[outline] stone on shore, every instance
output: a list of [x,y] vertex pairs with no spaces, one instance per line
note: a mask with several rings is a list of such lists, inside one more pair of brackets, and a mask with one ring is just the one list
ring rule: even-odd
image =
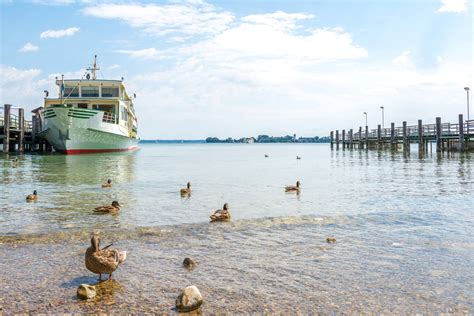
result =
[[195,310],[199,308],[203,302],[202,296],[200,292],[196,286],[187,286],[183,291],[176,299],[176,307],[179,312],[189,312]]
[[90,285],[86,284],[82,284],[78,287],[77,294],[78,298],[85,300],[90,299],[95,297],[97,293],[96,290],[95,286]]

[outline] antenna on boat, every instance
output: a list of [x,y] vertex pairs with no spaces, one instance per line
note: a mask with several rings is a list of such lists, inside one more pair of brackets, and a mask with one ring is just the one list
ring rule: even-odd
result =
[[93,68],[89,68],[86,70],[91,71],[92,75],[92,79],[95,80],[96,80],[96,71],[101,69],[97,67],[97,55],[94,55],[94,59],[92,67]]

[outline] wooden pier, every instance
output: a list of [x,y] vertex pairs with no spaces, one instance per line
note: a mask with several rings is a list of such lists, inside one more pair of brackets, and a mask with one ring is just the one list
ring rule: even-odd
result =
[[38,134],[42,131],[43,121],[42,107],[33,110],[31,122],[25,119],[25,115],[24,108],[13,106],[9,104],[5,104],[3,107],[3,113],[0,111],[0,140],[2,140],[4,153],[15,152],[20,152],[18,153],[39,151],[43,152],[52,151],[52,146]]
[[406,121],[402,122],[402,126],[397,127],[392,122],[390,128],[383,128],[379,125],[374,129],[369,130],[367,125],[364,130],[361,126],[356,133],[353,129],[338,131],[331,131],[330,136],[332,148],[342,146],[342,148],[371,148],[375,149],[382,148],[390,148],[395,149],[401,147],[405,150],[409,150],[412,143],[416,143],[420,152],[424,152],[428,150],[428,145],[435,143],[437,152],[446,151],[465,151],[474,149],[474,120],[464,121],[462,114],[459,113],[458,122],[454,123],[443,123],[440,117],[435,118],[435,123],[429,124],[423,124],[422,120],[418,120],[418,125],[408,126]]

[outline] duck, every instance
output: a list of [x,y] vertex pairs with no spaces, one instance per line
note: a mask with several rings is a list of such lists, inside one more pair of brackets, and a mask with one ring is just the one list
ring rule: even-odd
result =
[[119,211],[121,206],[118,201],[114,201],[110,204],[112,205],[106,205],[94,208],[93,211],[96,213],[116,213]]
[[231,217],[231,215],[229,211],[228,210],[228,203],[225,203],[222,209],[217,210],[210,216],[211,222],[224,221],[230,221]]
[[108,188],[112,187],[112,183],[111,179],[108,179],[106,183],[102,184],[102,188]]
[[183,265],[185,268],[192,269],[196,264],[194,260],[188,257],[186,257],[183,261]]
[[96,274],[99,274],[99,281],[102,281],[101,274],[109,274],[109,279],[112,279],[112,274],[118,267],[121,264],[126,260],[127,255],[127,251],[120,251],[116,249],[109,249],[109,247],[113,245],[111,244],[100,250],[100,237],[97,235],[93,235],[91,238],[91,246],[86,250],[85,255],[85,265],[88,270]]
[[33,193],[26,196],[26,200],[27,202],[36,201],[38,198],[37,191],[35,190],[34,189]]
[[299,160],[302,158],[300,156],[296,156],[296,159]]
[[264,155],[266,159],[267,158],[270,156],[267,154]]
[[12,167],[15,168],[18,166],[19,161],[17,157],[13,159],[12,162]]
[[187,187],[185,188],[183,188],[180,190],[180,194],[183,195],[190,195],[191,193],[191,183],[189,182],[187,182]]
[[300,181],[297,181],[296,184],[296,186],[286,186],[285,189],[286,192],[300,192]]

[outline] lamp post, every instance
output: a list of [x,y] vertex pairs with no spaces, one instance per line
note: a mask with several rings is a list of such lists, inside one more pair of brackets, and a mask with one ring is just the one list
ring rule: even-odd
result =
[[365,113],[365,118],[366,126],[368,126],[367,121],[367,112],[363,112],[364,115]]
[[382,128],[384,128],[384,106],[380,106],[380,108],[382,111]]
[[467,118],[468,122],[470,120],[469,111],[469,87],[465,87],[464,90],[466,91],[467,95]]

